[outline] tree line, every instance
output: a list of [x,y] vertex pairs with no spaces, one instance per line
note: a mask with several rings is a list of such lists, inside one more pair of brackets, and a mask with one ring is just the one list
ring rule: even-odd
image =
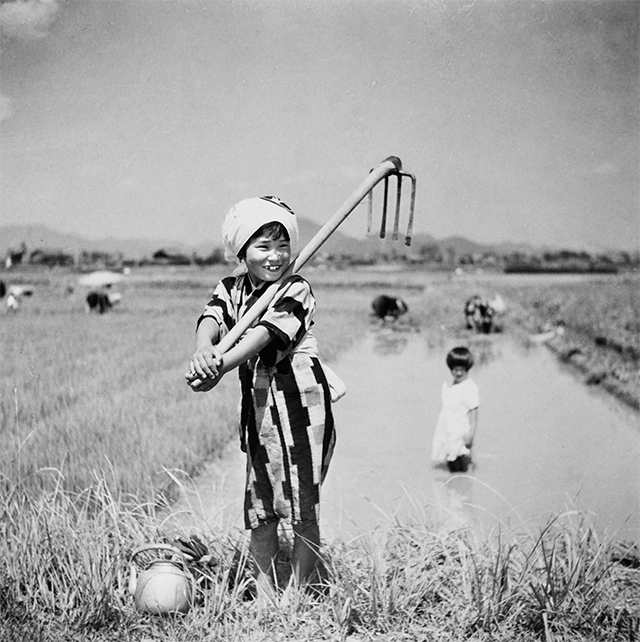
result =
[[[364,251],[344,252],[320,252],[313,258],[313,264],[334,267],[402,263],[413,266],[424,266],[436,269],[465,268],[483,268],[501,270],[507,272],[615,272],[621,269],[637,269],[640,265],[640,252],[619,251],[604,253],[593,253],[563,249],[527,253],[523,252],[499,253],[494,251],[472,252],[462,252],[450,247],[444,248],[434,243],[409,248],[392,245]],[[208,254],[187,253],[160,248],[149,256],[135,259],[126,256],[120,252],[109,252],[97,250],[83,250],[74,254],[57,249],[37,248],[30,252],[24,241],[18,250],[8,250],[4,264],[7,269],[20,264],[48,267],[70,267],[96,269],[106,268],[115,269],[130,266],[207,266],[226,263],[222,247],[213,248]]]

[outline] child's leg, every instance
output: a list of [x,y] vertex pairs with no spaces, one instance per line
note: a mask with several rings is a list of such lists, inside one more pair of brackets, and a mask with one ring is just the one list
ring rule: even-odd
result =
[[294,542],[291,561],[295,580],[299,585],[318,579],[317,575],[319,570],[319,560],[320,538],[319,526],[317,522],[308,522],[300,524],[293,525],[294,535]]
[[278,527],[278,521],[267,523],[252,529],[251,534],[250,549],[254,563],[254,573],[258,594],[263,592],[272,597],[275,591],[275,576],[274,572],[279,550]]
[[471,463],[471,457],[468,455],[462,455],[451,461],[447,461],[447,465],[450,472],[467,472],[469,467]]

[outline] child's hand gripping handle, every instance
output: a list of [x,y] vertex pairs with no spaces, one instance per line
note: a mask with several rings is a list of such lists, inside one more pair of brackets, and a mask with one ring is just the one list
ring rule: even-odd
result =
[[[402,172],[402,164],[399,158],[392,156],[386,159],[370,172],[366,178],[341,207],[307,244],[293,261],[277,282],[270,285],[261,296],[235,325],[216,345],[222,356],[231,349],[266,310],[275,296],[283,281],[301,269],[318,250],[337,228],[377,184],[386,177]],[[195,391],[208,382],[188,374],[185,377],[189,386]]]

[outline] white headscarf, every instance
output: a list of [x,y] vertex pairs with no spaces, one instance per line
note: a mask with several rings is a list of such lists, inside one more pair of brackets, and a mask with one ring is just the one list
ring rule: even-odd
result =
[[299,234],[297,220],[295,214],[286,204],[276,197],[268,196],[244,199],[232,207],[226,215],[222,228],[222,239],[225,251],[225,259],[239,262],[238,254],[247,242],[263,225],[273,222],[280,222],[288,232],[292,256],[298,243]]

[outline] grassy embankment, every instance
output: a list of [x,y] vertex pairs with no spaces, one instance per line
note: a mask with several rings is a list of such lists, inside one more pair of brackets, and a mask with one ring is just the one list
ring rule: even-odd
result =
[[475,292],[491,297],[498,293],[505,299],[508,308],[503,320],[505,329],[518,335],[524,340],[561,321],[565,324],[565,333],[545,342],[562,361],[572,365],[587,385],[599,385],[620,400],[636,409],[640,409],[640,281],[637,274],[605,275],[480,275],[441,280],[439,284],[428,287],[424,297],[424,308],[420,312],[421,321],[431,328],[443,323],[450,334],[460,327],[461,301]]
[[[156,513],[159,493],[171,494],[172,477],[195,474],[234,433],[237,394],[232,376],[212,395],[192,395],[180,379],[192,346],[192,325],[217,273],[179,272],[133,275],[121,308],[106,316],[85,315],[80,295],[64,296],[64,279],[54,273],[38,275],[38,292],[16,316],[1,318],[3,353],[0,379],[2,496],[0,507],[0,639],[17,640],[336,640],[348,639],[417,640],[638,639],[640,570],[611,561],[617,545],[601,539],[588,525],[561,517],[540,532],[527,535],[503,534],[482,542],[465,532],[441,536],[427,524],[403,525],[350,545],[334,545],[325,551],[330,575],[328,596],[319,602],[298,593],[276,607],[262,609],[243,599],[248,576],[243,570],[244,545],[229,533],[205,534],[215,564],[204,569],[211,587],[186,617],[164,619],[137,614],[126,591],[128,559],[136,547],[163,537]],[[448,333],[461,329],[463,299],[477,291],[500,292],[510,306],[506,327],[518,322],[533,330],[550,314],[562,313],[573,337],[571,310],[581,310],[581,297],[602,302],[604,311],[633,298],[627,281],[610,281],[605,287],[571,281],[542,285],[494,277],[455,280],[414,274],[349,274],[351,287],[332,287],[345,279],[346,274],[311,274],[320,306],[317,329],[324,357],[329,363],[366,330],[370,297],[384,289],[401,293],[410,304],[412,321],[425,332]],[[637,298],[631,308],[622,305],[612,317],[632,334],[638,317]],[[595,339],[603,329],[591,331],[597,349],[609,349],[627,360],[630,356]]]
[[517,285],[506,288],[506,295],[518,304],[511,322],[529,332],[539,332],[546,324],[562,320],[566,325],[566,332],[546,343],[562,360],[574,366],[588,385],[598,385],[622,401],[636,409],[640,409],[640,297],[639,280],[636,274],[625,274],[614,277],[596,276],[584,279],[568,276],[559,276],[547,283],[543,279],[539,282],[533,277],[523,278],[524,288]]

